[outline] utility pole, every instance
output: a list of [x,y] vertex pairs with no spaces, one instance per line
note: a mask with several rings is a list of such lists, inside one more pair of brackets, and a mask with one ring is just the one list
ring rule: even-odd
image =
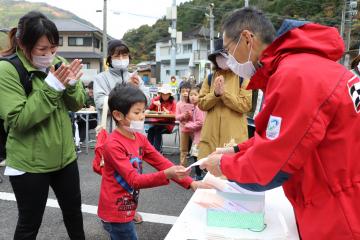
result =
[[243,6],[248,7],[249,5],[249,0],[245,0],[245,5]]
[[[345,67],[349,68],[350,56],[349,52],[351,43],[351,34],[352,22],[353,18],[357,15],[357,1],[355,0],[344,0],[344,5],[342,13],[342,18],[341,27],[340,31],[345,43],[346,51],[346,53],[344,57],[343,63]],[[345,36],[346,33],[346,38]]]
[[107,56],[107,44],[108,46],[107,39],[107,0],[104,0],[103,13],[103,58],[102,65],[103,69],[105,69],[105,65]]
[[177,34],[176,27],[176,20],[177,16],[176,7],[176,0],[173,0],[173,2],[171,10],[172,19],[171,36],[171,53],[170,70],[170,74],[171,76],[175,76],[176,74],[176,44],[177,46],[176,38]]
[[344,39],[345,24],[345,20],[346,6],[346,0],[344,0],[343,6],[342,9],[341,23],[340,28],[340,34],[343,39]]
[[210,3],[209,6],[209,13],[210,29],[210,53],[214,52],[214,14],[213,16],[214,3]]

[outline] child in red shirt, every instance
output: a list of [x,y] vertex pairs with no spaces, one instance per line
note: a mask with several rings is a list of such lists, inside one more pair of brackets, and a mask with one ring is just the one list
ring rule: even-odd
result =
[[[137,206],[140,189],[165,185],[169,184],[169,179],[173,180],[185,188],[189,188],[196,189],[201,183],[192,181],[191,177],[186,177],[185,167],[179,166],[175,166],[154,149],[145,136],[138,132],[143,132],[145,114],[146,98],[142,91],[135,87],[128,85],[118,85],[110,92],[108,103],[111,114],[117,125],[117,129],[109,135],[104,147],[104,167],[102,177],[100,195],[98,207],[98,215],[101,219],[105,230],[109,232],[111,239],[137,239],[136,233],[133,220]],[[154,173],[142,174],[142,161],[144,160],[159,171]]]
[[[153,98],[151,103],[149,107],[149,110],[161,112],[168,114],[175,114],[176,110],[176,102],[173,96],[172,97],[172,92],[171,88],[168,84],[164,84],[159,90],[159,96]],[[150,143],[154,146],[157,151],[162,152],[162,134],[171,134],[175,125],[174,121],[169,122],[169,119],[163,118],[165,119],[151,119],[152,122],[160,122],[164,123],[170,122],[168,124],[159,125],[155,124],[148,129],[148,135],[147,137]]]

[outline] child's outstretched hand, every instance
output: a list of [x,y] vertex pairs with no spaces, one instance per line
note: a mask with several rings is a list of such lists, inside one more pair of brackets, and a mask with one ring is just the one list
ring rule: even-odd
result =
[[182,166],[173,166],[169,168],[165,170],[164,169],[165,176],[166,174],[167,179],[181,179],[189,175],[189,174],[191,170],[186,171],[186,168]]

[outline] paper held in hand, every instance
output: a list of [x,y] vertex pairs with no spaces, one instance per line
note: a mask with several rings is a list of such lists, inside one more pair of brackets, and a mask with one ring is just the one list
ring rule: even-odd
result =
[[200,165],[208,159],[207,157],[205,158],[203,158],[195,162],[186,168],[186,171],[190,170],[192,167],[199,166]]

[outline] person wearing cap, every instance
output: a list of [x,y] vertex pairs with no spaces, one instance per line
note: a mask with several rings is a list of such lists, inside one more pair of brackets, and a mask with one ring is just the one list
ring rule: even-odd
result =
[[[109,41],[108,46],[108,52],[106,60],[106,65],[110,67],[108,70],[100,73],[95,77],[94,82],[94,97],[96,108],[98,111],[100,117],[101,115],[104,101],[104,97],[109,95],[110,91],[118,84],[131,83],[141,89],[149,100],[149,94],[147,89],[144,85],[143,80],[136,74],[130,74],[128,71],[128,66],[131,59],[130,51],[128,47],[124,42],[120,40],[115,39]],[[108,118],[109,121],[107,125],[109,131],[112,131],[111,117]]]
[[246,113],[250,111],[252,95],[251,91],[246,90],[248,79],[244,80],[240,78],[229,69],[226,63],[226,59],[223,55],[223,48],[222,39],[215,40],[215,51],[207,57],[213,64],[214,72],[204,79],[200,92],[198,106],[201,110],[207,112],[200,137],[198,159],[206,157],[218,147],[222,147],[229,142],[242,142],[248,139],[248,134]]
[[[158,91],[159,95],[157,97],[153,98],[149,107],[149,110],[161,112],[168,114],[175,114],[176,110],[176,102],[172,94],[171,87],[167,84],[163,84],[161,88]],[[171,133],[174,127],[173,123],[168,125],[157,125],[151,126],[148,130],[148,139],[153,146],[160,152],[162,151],[162,134],[167,134]],[[159,122],[170,121],[167,119],[151,119],[151,121],[155,122]]]

